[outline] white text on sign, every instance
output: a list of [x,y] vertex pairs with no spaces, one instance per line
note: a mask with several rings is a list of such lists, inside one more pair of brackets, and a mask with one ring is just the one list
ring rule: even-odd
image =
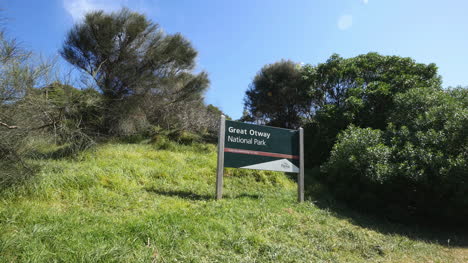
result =
[[262,137],[269,139],[269,138],[271,134],[266,132],[260,132],[256,130],[250,129],[251,130],[243,129],[239,129],[231,127],[228,127],[228,132],[231,133],[239,134],[244,135],[248,135]]
[[261,146],[266,146],[266,141],[264,140],[253,139],[253,138],[248,139],[239,137],[229,136],[228,137],[228,141],[230,142],[246,144],[255,144]]

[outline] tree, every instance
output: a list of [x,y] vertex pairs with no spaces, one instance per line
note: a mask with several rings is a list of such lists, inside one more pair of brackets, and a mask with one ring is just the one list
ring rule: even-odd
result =
[[369,209],[401,220],[408,216],[418,216],[426,221],[437,219],[446,223],[448,219],[455,224],[466,224],[468,199],[468,136],[466,132],[468,128],[468,89],[443,90],[431,88],[414,88],[394,96],[395,107],[389,118],[389,125],[383,130],[351,126],[342,132],[332,150],[330,159],[322,167],[322,174],[336,196],[361,209]]
[[396,56],[383,56],[376,53],[370,53],[347,59],[334,54],[327,61],[316,66],[307,65],[303,67],[302,74],[308,87],[312,102],[311,113],[314,117],[312,122],[308,125],[306,132],[308,148],[313,149],[308,156],[310,165],[319,165],[326,161],[339,132],[343,131],[351,124],[364,128],[385,129],[389,121],[389,117],[395,109],[394,99],[397,94],[403,93],[414,87],[441,89],[441,80],[435,64],[424,64],[416,63],[413,59]]
[[307,112],[309,105],[308,93],[306,88],[303,84],[300,68],[300,65],[288,60],[282,60],[273,64],[266,65],[258,72],[245,95],[244,105],[248,115],[244,114],[243,119],[247,120],[249,119],[259,123],[288,128],[298,128],[303,122],[304,113]]
[[377,53],[370,53],[347,59],[334,54],[324,63],[320,64],[315,67],[308,65],[304,67],[304,77],[307,81],[312,93],[316,96],[314,102],[320,109],[325,105],[329,105],[346,110],[350,118],[355,119],[357,125],[382,129],[386,127],[387,119],[392,109],[394,95],[408,90],[415,87],[441,88],[441,80],[435,64],[424,64],[416,63],[413,59],[396,56],[383,56]]
[[197,52],[190,43],[180,34],[169,35],[162,32],[158,25],[148,20],[145,16],[122,8],[119,12],[107,14],[102,11],[88,13],[83,22],[75,25],[68,34],[61,51],[61,55],[70,63],[76,66],[93,78],[97,86],[105,98],[107,107],[107,125],[118,123],[120,120],[115,116],[120,116],[148,114],[145,110],[156,103],[162,108],[167,104],[200,97],[202,93],[208,86],[207,74],[203,72],[196,75],[189,73],[194,69]]
[[28,147],[28,140],[32,137],[41,133],[48,134],[46,128],[51,125],[51,121],[48,117],[48,111],[44,110],[47,106],[42,99],[34,96],[32,91],[37,87],[49,83],[49,76],[52,66],[48,63],[34,63],[33,54],[30,52],[20,47],[16,41],[7,37],[3,31],[0,34],[0,188],[20,181],[33,173],[32,166],[27,162],[23,158],[25,154],[30,153],[30,147]]

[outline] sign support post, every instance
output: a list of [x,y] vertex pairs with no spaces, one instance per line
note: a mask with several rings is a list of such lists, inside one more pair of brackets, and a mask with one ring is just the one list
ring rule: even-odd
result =
[[303,127],[299,128],[299,150],[300,166],[300,170],[298,174],[298,202],[300,202],[300,203],[304,201],[304,132]]
[[223,183],[224,165],[224,155],[225,133],[225,116],[221,114],[218,142],[218,156],[217,169],[216,190],[216,199],[219,200],[222,198]]

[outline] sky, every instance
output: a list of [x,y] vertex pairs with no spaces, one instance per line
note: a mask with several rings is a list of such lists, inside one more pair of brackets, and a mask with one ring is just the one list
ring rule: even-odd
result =
[[94,10],[115,11],[123,7],[145,14],[149,19],[159,24],[166,33],[171,34],[179,32],[191,41],[198,53],[196,70],[208,72],[211,84],[205,95],[205,102],[216,106],[235,119],[242,115],[244,94],[255,75],[263,66],[286,58],[299,63],[315,65],[324,62],[334,53],[346,58],[375,51],[383,55],[395,55],[414,58],[418,63],[436,63],[443,80],[443,86],[468,86],[468,1],[464,0],[254,0],[29,0],[0,0],[1,15],[5,18],[3,24],[9,36],[17,39],[24,47],[44,57],[58,57],[59,63],[64,69],[70,66],[57,55],[68,31],[75,24],[81,21],[85,13]]

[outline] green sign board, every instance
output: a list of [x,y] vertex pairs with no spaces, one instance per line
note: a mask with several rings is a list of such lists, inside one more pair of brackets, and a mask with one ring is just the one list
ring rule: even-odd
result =
[[303,154],[304,150],[303,143],[303,129],[293,130],[245,123],[225,120],[225,116],[221,116],[218,145],[218,162],[216,186],[216,196],[218,200],[222,198],[224,167],[265,170],[298,173],[298,202],[304,201],[304,167]]
[[288,172],[299,173],[299,131],[244,123],[233,121],[225,121],[224,156],[224,167],[242,168]]

